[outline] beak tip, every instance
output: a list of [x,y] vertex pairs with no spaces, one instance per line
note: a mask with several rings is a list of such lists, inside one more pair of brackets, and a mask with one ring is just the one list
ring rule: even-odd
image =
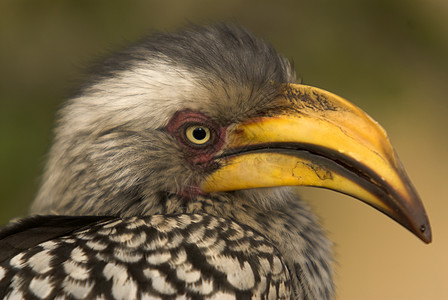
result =
[[432,235],[431,228],[429,224],[429,222],[426,223],[419,226],[419,238],[424,242],[427,244],[431,243],[432,241]]

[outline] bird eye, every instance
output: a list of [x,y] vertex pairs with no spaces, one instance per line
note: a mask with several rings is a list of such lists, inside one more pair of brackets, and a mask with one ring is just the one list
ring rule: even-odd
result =
[[185,134],[188,140],[193,143],[197,145],[202,145],[206,143],[210,140],[211,136],[211,134],[210,129],[204,126],[198,125],[192,125],[194,126],[190,126],[186,129]]

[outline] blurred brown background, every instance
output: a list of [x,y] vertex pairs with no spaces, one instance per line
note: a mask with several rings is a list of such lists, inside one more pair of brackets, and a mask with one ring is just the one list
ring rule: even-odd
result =
[[189,23],[205,24],[220,21],[228,21],[242,24],[274,45],[280,53],[293,60],[299,75],[305,83],[327,89],[345,97],[364,109],[386,128],[412,180],[422,196],[432,223],[434,242],[427,246],[389,219],[360,202],[334,192],[312,189],[300,190],[316,209],[336,246],[338,299],[448,299],[448,199],[447,195],[448,99],[448,0],[356,0],[236,1],[180,1],[46,1],[0,0],[0,223],[5,223],[11,218],[24,214],[37,189],[38,179],[51,138],[51,130],[56,110],[82,77],[86,67],[106,54],[154,31],[178,29]]

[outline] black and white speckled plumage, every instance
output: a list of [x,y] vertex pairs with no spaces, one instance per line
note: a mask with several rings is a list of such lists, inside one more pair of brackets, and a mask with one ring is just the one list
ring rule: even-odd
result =
[[[105,222],[94,218],[90,224],[85,219],[52,235],[44,232],[45,218],[7,229],[0,234],[0,248],[16,239],[30,239],[0,261],[0,295],[12,299],[18,295],[31,299],[53,298],[59,296],[63,299],[149,299],[185,297],[195,299],[215,296],[219,299],[230,299],[234,296],[243,299],[332,299],[333,293],[331,246],[309,208],[288,188],[250,190],[185,196],[182,191],[200,181],[213,171],[213,166],[201,167],[186,163],[183,150],[165,128],[176,111],[188,109],[199,111],[221,126],[228,126],[258,115],[272,108],[271,101],[278,91],[278,84],[295,81],[295,74],[289,63],[269,46],[240,27],[217,25],[190,29],[179,33],[154,35],[105,62],[77,96],[69,100],[60,113],[53,144],[39,193],[31,209],[32,215],[109,216]],[[68,220],[61,216],[55,224],[63,224]]]
[[[269,299],[287,299],[291,291],[290,275],[277,249],[266,238],[247,226],[239,224],[230,220],[205,214],[182,214],[180,215],[156,215],[138,218],[134,217],[94,222],[65,236],[52,239],[17,254],[0,265],[0,286],[7,297],[85,299],[101,298],[106,299],[144,299],[152,296],[156,299],[161,297],[174,298],[179,296],[189,298],[223,299],[231,295],[241,298],[255,297]],[[5,287],[5,282],[11,282],[10,287]],[[65,222],[62,217],[58,222]]]

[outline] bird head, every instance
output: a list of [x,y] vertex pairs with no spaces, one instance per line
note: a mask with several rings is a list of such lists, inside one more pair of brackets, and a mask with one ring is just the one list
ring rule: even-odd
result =
[[174,34],[157,34],[105,61],[79,94],[68,101],[61,111],[42,186],[32,208],[32,213],[141,215],[160,205],[162,198],[172,194],[180,203],[194,203],[195,199],[223,194],[232,195],[239,191],[286,186],[315,186],[334,190],[360,199],[394,219],[427,243],[431,240],[429,222],[418,195],[407,176],[384,130],[362,110],[337,95],[317,88],[296,83],[295,73],[288,61],[277,54],[273,48],[241,28],[222,25],[195,28]]

